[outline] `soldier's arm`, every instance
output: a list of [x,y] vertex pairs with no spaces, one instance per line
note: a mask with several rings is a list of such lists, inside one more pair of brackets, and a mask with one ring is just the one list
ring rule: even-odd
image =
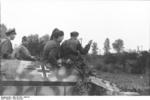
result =
[[58,52],[56,47],[53,48],[49,51],[48,60],[53,66],[57,66],[57,58]]
[[31,55],[29,51],[28,50],[28,49],[22,47],[22,49],[21,47],[19,51],[22,56],[24,60],[34,60]]
[[88,44],[85,46],[84,51],[86,55],[89,51],[92,43],[91,39]]
[[17,56],[18,48],[17,48],[15,49],[14,49],[11,55],[12,60],[13,59],[17,59],[18,57]]
[[78,51],[73,48],[68,46],[67,41],[64,41],[61,46],[61,51],[60,49],[61,53],[61,57],[66,56],[69,54],[73,54],[77,55],[78,53]]
[[5,41],[1,48],[1,51],[5,59],[6,58],[11,58],[11,54],[13,50],[12,47],[12,45],[10,41]]
[[65,48],[64,48],[66,44],[66,41],[65,41],[61,44],[60,49],[60,56],[61,58],[65,56],[66,54]]
[[85,55],[89,52],[92,41],[88,41],[90,42],[83,48],[80,42],[79,42],[78,46],[78,50],[79,50],[81,54]]

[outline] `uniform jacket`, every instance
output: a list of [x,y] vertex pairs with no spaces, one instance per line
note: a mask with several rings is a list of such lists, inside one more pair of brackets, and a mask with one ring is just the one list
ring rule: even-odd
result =
[[88,44],[84,47],[86,48],[83,48],[80,42],[79,41],[79,40],[71,38],[71,39],[64,41],[61,46],[61,55],[62,57],[66,57],[72,55],[77,56],[78,54],[82,54],[83,55],[87,54],[90,48],[90,44]]
[[20,45],[19,47],[15,49],[13,53],[13,57],[18,59],[21,60],[33,60],[33,59],[28,49],[26,49],[28,48],[23,45]]
[[57,59],[59,59],[60,55],[60,43],[58,43],[58,42],[54,40],[49,40],[51,41],[48,41],[44,47],[43,54],[43,60],[50,63],[55,66],[56,64],[57,66]]
[[10,59],[11,58],[11,54],[13,51],[12,45],[11,41],[7,38],[3,39],[1,39],[0,46],[0,54],[1,58],[6,59]]

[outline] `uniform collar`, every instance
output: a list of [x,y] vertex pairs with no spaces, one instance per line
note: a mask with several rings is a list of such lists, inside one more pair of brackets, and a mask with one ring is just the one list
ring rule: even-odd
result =
[[52,40],[56,42],[56,44],[60,44],[60,41],[59,43],[56,39]]
[[73,38],[69,38],[72,40],[78,40],[74,38]]
[[12,40],[8,37],[5,38],[5,39],[10,41]]

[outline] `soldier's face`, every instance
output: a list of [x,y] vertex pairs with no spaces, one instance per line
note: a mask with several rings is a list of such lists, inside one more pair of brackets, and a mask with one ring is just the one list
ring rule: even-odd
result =
[[10,37],[11,40],[14,40],[16,35],[15,34],[11,34]]
[[64,36],[62,36],[58,38],[57,41],[60,42],[64,39]]
[[78,39],[78,36],[76,36],[75,39]]
[[78,36],[73,36],[75,37],[71,37],[74,38],[75,40],[78,39]]

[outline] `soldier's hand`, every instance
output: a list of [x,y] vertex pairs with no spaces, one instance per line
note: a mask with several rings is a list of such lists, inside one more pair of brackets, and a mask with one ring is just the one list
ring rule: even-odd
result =
[[71,59],[67,59],[66,63],[69,64],[71,64]]
[[58,66],[61,67],[62,65],[62,59],[58,59],[57,62]]
[[37,58],[33,56],[31,56],[31,59],[36,60],[37,60]]
[[58,65],[60,63],[62,63],[62,59],[58,59],[57,61]]

